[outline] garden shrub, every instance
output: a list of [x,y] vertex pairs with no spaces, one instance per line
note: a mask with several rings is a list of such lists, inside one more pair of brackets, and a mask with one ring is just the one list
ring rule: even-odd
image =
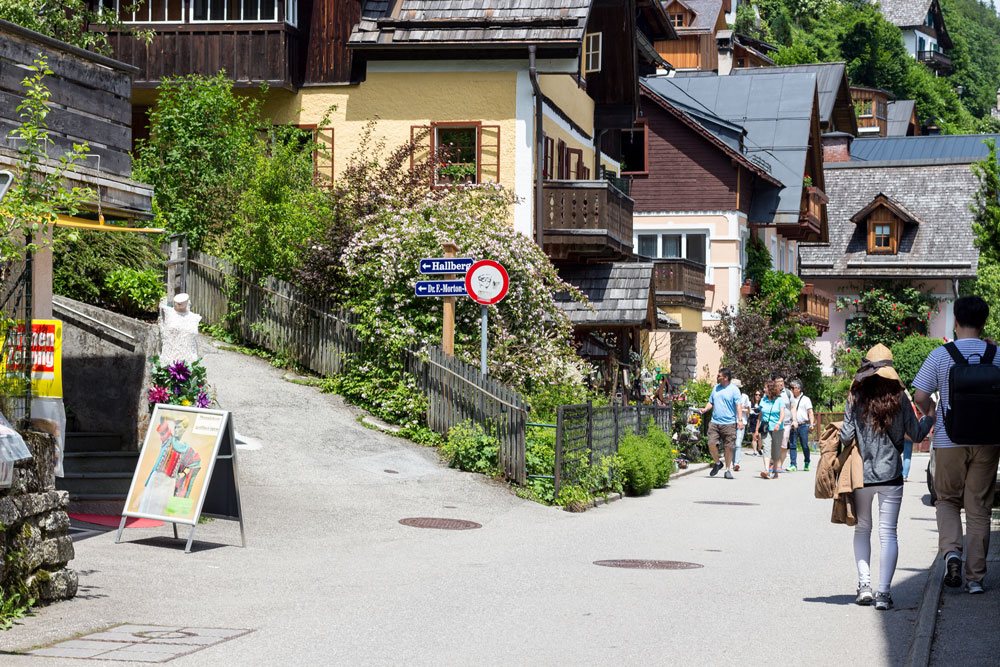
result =
[[445,442],[441,446],[442,454],[450,466],[465,471],[493,475],[498,474],[500,444],[499,440],[485,431],[481,425],[466,421],[452,427],[448,432]]
[[[751,280],[753,284],[760,285],[765,274],[772,269],[772,258],[769,251],[764,243],[756,235],[752,235],[747,246],[747,263],[745,271],[745,277]],[[748,4],[743,7],[749,7]]]
[[534,427],[529,427],[526,432],[526,473],[528,477],[526,485],[531,497],[538,502],[548,504],[555,502],[553,473],[555,468],[555,431],[551,429],[545,429]]
[[671,476],[675,470],[675,453],[672,443],[671,436],[650,423],[645,439],[649,444],[654,456],[655,471],[654,488],[660,488],[667,485]]
[[625,492],[629,495],[639,496],[648,494],[655,485],[657,480],[657,467],[656,454],[652,445],[646,438],[633,434],[628,434],[622,438],[619,444],[618,456],[621,466],[622,482]]
[[159,246],[161,237],[142,234],[126,233],[113,233],[55,228],[53,244],[53,291],[57,294],[98,306],[116,309],[121,307],[109,284],[109,280],[120,287],[125,274],[120,274],[117,281],[110,278],[112,274],[124,269],[149,276],[155,273],[160,284],[164,282],[161,276],[165,262],[165,258]]
[[943,344],[940,339],[917,335],[912,335],[892,345],[893,365],[904,384],[908,387],[912,386],[913,381],[930,352]]
[[760,285],[760,296],[768,305],[769,311],[773,314],[780,312],[794,309],[798,302],[804,283],[799,277],[782,271],[768,270],[763,274]]
[[161,272],[154,270],[139,270],[126,267],[122,267],[112,271],[106,276],[105,285],[111,303],[118,311],[128,315],[135,315],[156,313],[159,301],[166,293],[163,276]]

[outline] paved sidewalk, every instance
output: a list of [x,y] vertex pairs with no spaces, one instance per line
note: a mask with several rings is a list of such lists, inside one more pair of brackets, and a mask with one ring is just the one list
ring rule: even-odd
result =
[[[81,572],[81,592],[77,599],[44,608],[0,636],[0,650],[21,651],[121,625],[156,625],[200,636],[209,627],[251,632],[171,660],[170,665],[605,664],[818,665],[900,665],[906,654],[936,540],[932,509],[922,503],[923,484],[907,484],[900,523],[901,553],[893,589],[897,609],[886,614],[852,605],[855,584],[851,528],[829,524],[830,502],[812,498],[812,473],[790,473],[775,481],[756,478],[757,457],[744,457],[744,471],[733,481],[696,472],[647,497],[616,502],[577,515],[519,500],[501,484],[443,467],[434,451],[363,427],[339,398],[281,380],[282,372],[255,358],[214,350],[205,361],[222,405],[233,411],[238,431],[260,443],[260,449],[238,451],[249,547],[240,550],[236,523],[216,520],[199,528],[194,553],[186,556],[167,528],[126,530],[126,544],[114,545],[112,532],[79,541],[73,566]],[[694,562],[703,568],[669,571],[616,569],[594,566],[596,560],[632,558]],[[399,518],[424,516],[464,519],[480,522],[482,529],[462,531],[423,530],[399,525]],[[4,655],[2,665],[74,665],[123,663]],[[912,476],[919,480],[927,458],[916,457]]]
[[987,592],[983,595],[970,596],[962,588],[954,589],[942,586],[940,606],[935,632],[930,664],[943,667],[960,664],[967,667],[992,666],[1000,664],[1000,634],[997,623],[1000,618],[1000,529],[995,521],[991,539],[987,575],[984,582]]

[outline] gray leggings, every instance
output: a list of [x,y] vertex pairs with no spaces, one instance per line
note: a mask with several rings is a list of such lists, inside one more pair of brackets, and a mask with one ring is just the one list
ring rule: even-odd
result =
[[764,454],[770,461],[770,467],[777,468],[779,464],[781,456],[781,446],[784,435],[784,431],[783,427],[779,427],[779,429],[774,431],[767,431],[762,439]]

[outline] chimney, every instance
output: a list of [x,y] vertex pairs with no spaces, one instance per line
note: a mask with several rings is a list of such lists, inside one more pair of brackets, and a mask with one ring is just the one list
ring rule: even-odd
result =
[[734,64],[734,44],[735,38],[732,30],[719,30],[716,37],[718,54],[718,66],[717,71],[720,76],[731,74]]
[[851,144],[854,138],[851,134],[843,132],[830,132],[822,135],[823,163],[843,162],[850,161],[850,150]]

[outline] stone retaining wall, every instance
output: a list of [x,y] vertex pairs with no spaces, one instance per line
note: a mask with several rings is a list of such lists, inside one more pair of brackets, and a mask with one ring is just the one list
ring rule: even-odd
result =
[[66,566],[74,556],[73,542],[68,532],[70,522],[66,510],[69,500],[67,492],[55,490],[54,461],[56,441],[50,434],[30,431],[23,436],[34,458],[16,466],[12,488],[0,490],[0,589],[8,596],[22,587],[41,603],[71,598],[76,595],[78,583],[77,573]]
[[678,386],[684,382],[695,379],[697,371],[697,334],[685,332],[670,332],[670,379]]

